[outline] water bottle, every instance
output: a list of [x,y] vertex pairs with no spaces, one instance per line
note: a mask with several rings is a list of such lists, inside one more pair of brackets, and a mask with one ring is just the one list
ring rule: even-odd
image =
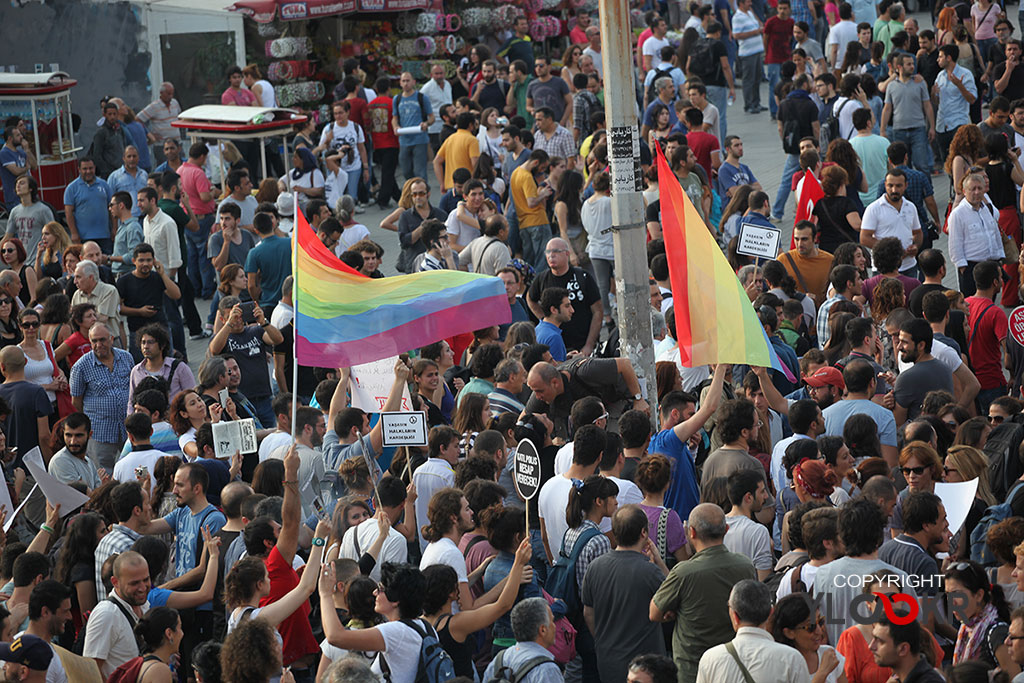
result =
[[727,104],[728,106],[732,106],[734,104],[735,100],[735,96],[733,95],[729,95],[727,99]]

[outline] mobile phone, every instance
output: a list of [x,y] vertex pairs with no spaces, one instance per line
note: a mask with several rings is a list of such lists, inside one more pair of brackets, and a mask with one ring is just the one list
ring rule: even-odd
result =
[[242,317],[243,323],[247,324],[251,324],[256,322],[254,311],[256,303],[252,301],[241,303]]
[[148,466],[142,465],[135,468],[134,471],[136,477],[142,477],[148,475]]
[[331,518],[328,512],[320,500],[318,495],[312,499],[312,506],[316,515],[320,520],[327,521]]
[[229,398],[229,391],[226,387],[218,392],[218,396],[222,409],[226,411],[227,407],[227,402]]

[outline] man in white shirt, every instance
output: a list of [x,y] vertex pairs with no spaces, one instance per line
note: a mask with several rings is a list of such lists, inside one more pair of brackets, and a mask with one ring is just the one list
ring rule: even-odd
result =
[[853,13],[852,6],[847,3],[840,3],[839,9],[840,21],[829,29],[828,36],[826,40],[827,60],[831,68],[838,68],[843,62],[848,44],[858,39],[857,25],[853,20]]
[[763,79],[764,44],[763,37],[763,25],[751,9],[751,0],[737,0],[735,13],[733,19],[733,35],[738,44],[737,69],[742,80],[745,113],[759,113],[765,109],[760,104],[760,85]]
[[654,63],[660,59],[660,52],[663,47],[669,46],[669,42],[665,39],[668,29],[668,25],[664,18],[658,18],[651,28],[653,34],[645,40],[642,48],[643,62],[643,72],[645,73],[653,68]]
[[988,179],[982,174],[971,174],[963,180],[964,198],[950,213],[948,218],[949,248],[950,259],[957,268],[960,288],[965,296],[972,296],[976,289],[973,276],[974,266],[981,262],[989,260],[1002,261],[1004,256],[1000,229],[992,210],[985,202],[985,187]]
[[152,434],[152,423],[149,414],[135,412],[125,418],[125,428],[132,447],[131,451],[116,463],[113,470],[113,479],[123,483],[137,480],[136,470],[141,467],[145,468],[150,478],[152,490],[156,487],[157,481],[154,475],[157,461],[167,454],[152,448],[150,441]]
[[[620,477],[625,464],[625,458],[622,438],[617,434],[608,432],[606,448],[599,463],[599,474],[604,477],[613,481],[618,487],[617,501],[620,508],[625,505],[642,503],[644,497],[638,486],[633,481]],[[601,533],[607,533],[611,531],[612,523],[612,517],[604,517],[599,525]]]
[[114,562],[112,580],[113,590],[107,600],[101,600],[91,613],[84,641],[83,656],[93,658],[98,664],[102,676],[105,680],[117,667],[140,654],[133,630],[139,620],[149,609],[148,594],[151,587],[149,567],[144,557],[131,550],[121,553]]
[[458,460],[460,434],[449,426],[436,426],[431,429],[428,435],[428,460],[417,468],[413,474],[413,481],[417,494],[415,505],[415,513],[417,530],[421,551],[427,547],[427,541],[423,538],[422,527],[426,523],[429,503],[435,492],[445,488],[454,486],[455,479],[453,467]]
[[[273,452],[280,446],[290,444],[292,440],[291,435],[291,420],[292,394],[287,392],[281,392],[273,398],[272,407],[276,421],[276,429],[265,437],[260,443],[258,451],[259,462],[262,462],[270,457]],[[274,308],[276,313],[281,304]]]
[[[444,105],[449,105],[453,103],[452,87],[445,78],[445,69],[441,63],[435,63],[431,68],[429,81],[421,87],[420,92],[429,99],[432,111],[439,113]],[[443,120],[438,115],[433,122],[428,126],[427,131],[431,139],[431,145],[435,151],[440,146],[438,137],[443,125]]]
[[742,662],[752,680],[795,683],[809,683],[811,679],[804,658],[796,648],[777,643],[765,627],[772,611],[770,589],[759,581],[747,579],[736,584],[731,591],[728,602],[728,611],[736,636],[730,643],[717,645],[701,655],[696,681],[700,683],[738,682],[746,679],[738,662]]
[[906,175],[900,168],[891,168],[885,176],[885,194],[870,204],[865,210],[860,231],[860,244],[872,248],[884,237],[898,237],[905,250],[905,257],[900,267],[900,273],[912,277],[917,277],[916,256],[923,240],[923,235],[916,207],[903,196],[906,189]]
[[791,404],[788,413],[788,418],[793,435],[778,441],[773,449],[771,456],[770,474],[776,491],[782,491],[789,483],[785,470],[782,464],[786,449],[794,442],[800,439],[816,439],[819,435],[824,433],[824,420],[819,407],[813,399],[801,399]]
[[557,557],[567,530],[566,509],[573,480],[584,480],[595,472],[606,447],[606,437],[605,430],[592,424],[579,428],[575,434],[572,458],[572,464],[564,474],[554,476],[543,485],[538,495],[538,511],[541,527],[541,533],[549,563],[553,564]]
[[472,179],[464,184],[463,191],[464,202],[451,211],[446,221],[446,225],[449,245],[455,252],[460,253],[475,239],[481,235],[480,228],[472,225],[460,219],[459,213],[464,211],[468,218],[479,224],[479,212],[485,198],[484,187],[480,180]]
[[375,564],[368,577],[379,582],[381,575],[381,567],[386,562],[403,563],[407,561],[408,545],[403,535],[394,528],[404,511],[407,494],[405,485],[400,478],[385,475],[378,484],[377,490],[380,500],[380,511],[386,519],[378,517],[366,519],[358,525],[347,530],[341,542],[339,556],[357,561],[377,543],[383,533],[387,534],[383,541]]
[[762,581],[770,575],[773,565],[771,537],[768,528],[752,519],[752,515],[760,511],[771,498],[765,484],[763,473],[750,469],[741,469],[731,473],[728,477],[727,491],[732,508],[726,518],[728,529],[724,539],[724,544],[729,551],[744,555],[750,559],[757,573],[758,580]]

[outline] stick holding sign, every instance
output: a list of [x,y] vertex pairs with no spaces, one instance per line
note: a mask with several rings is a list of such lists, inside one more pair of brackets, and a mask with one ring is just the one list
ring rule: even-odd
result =
[[541,462],[537,449],[531,440],[523,439],[519,443],[513,457],[513,482],[518,494],[526,504],[526,528],[529,529],[529,501],[536,496],[540,488],[541,468]]

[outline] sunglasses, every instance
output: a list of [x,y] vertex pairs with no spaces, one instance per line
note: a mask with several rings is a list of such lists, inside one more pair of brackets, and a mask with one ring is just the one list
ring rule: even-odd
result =
[[825,627],[825,620],[823,616],[819,616],[815,622],[810,623],[803,625],[798,628],[807,632],[808,633],[813,633],[816,631]]
[[20,326],[24,329],[35,329],[40,327],[40,322],[36,321],[35,322],[29,321],[20,322]]
[[1005,416],[995,415],[988,415],[988,421],[993,424],[1001,424],[1005,420]]
[[1,299],[0,300],[0,305],[11,305],[13,304],[13,300],[9,298],[3,298]]
[[14,248],[2,248],[4,249],[0,249],[0,253],[16,253],[16,249]]
[[917,467],[901,467],[900,470],[905,475],[913,474],[918,475],[924,474],[923,473],[931,468],[924,466],[919,466]]
[[943,469],[944,474],[948,476],[951,472],[956,473],[960,472],[957,469],[949,467],[944,466]]

